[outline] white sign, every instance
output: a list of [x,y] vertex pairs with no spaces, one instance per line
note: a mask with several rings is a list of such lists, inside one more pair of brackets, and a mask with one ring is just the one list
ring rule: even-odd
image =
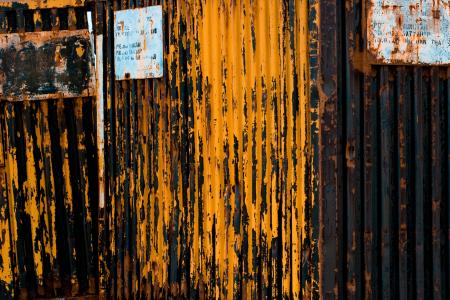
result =
[[114,42],[115,74],[116,80],[131,79],[159,78],[163,76],[163,46],[162,23],[162,6],[151,6],[149,7],[128,10],[116,11],[114,21]]
[[450,64],[450,34],[449,30],[450,18],[450,0],[369,0],[368,23],[368,49],[375,57],[379,61],[383,63],[406,64]]

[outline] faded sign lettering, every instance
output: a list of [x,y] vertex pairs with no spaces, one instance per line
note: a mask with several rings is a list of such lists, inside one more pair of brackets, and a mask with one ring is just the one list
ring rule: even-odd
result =
[[162,33],[162,6],[152,6],[143,8],[118,11],[115,12],[114,42],[115,72],[116,80],[131,79],[158,78],[163,76],[163,56]]
[[370,0],[368,15],[368,46],[369,50],[375,57],[377,61],[381,63],[404,64],[434,64],[439,65],[446,64],[450,64],[450,34],[449,30],[450,16],[450,0]]

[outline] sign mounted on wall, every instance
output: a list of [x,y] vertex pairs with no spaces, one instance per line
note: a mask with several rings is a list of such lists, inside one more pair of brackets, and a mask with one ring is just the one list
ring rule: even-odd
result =
[[431,1],[415,0],[369,0],[367,24],[368,32],[368,48],[370,53],[375,56],[376,61],[380,63],[393,64],[412,64],[435,65],[445,65],[450,64],[450,0],[435,0]]
[[114,25],[114,42],[115,74],[116,80],[131,79],[159,78],[163,76],[163,47],[162,24],[162,6],[152,6],[143,8],[118,11],[115,12]]
[[15,101],[83,97],[95,95],[95,75],[90,36],[88,30],[73,30],[69,31],[55,31],[2,34],[0,36],[0,84],[0,100]]

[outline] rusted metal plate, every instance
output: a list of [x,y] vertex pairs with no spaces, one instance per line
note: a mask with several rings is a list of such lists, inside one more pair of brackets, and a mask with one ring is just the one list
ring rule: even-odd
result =
[[143,8],[118,11],[115,12],[114,32],[115,62],[115,70],[116,80],[132,79],[158,78],[163,76],[163,51],[162,28],[162,6],[152,6]]
[[0,9],[33,9],[42,8],[40,9],[48,8],[52,8],[73,7],[82,6],[85,4],[85,0],[18,0],[12,1],[0,0]]
[[0,86],[0,99],[12,101],[49,99],[50,98],[64,98],[95,95],[95,80],[90,38],[88,30],[77,30],[75,31],[43,32],[37,32],[22,34],[10,34],[0,35]]
[[450,18],[450,4],[448,0],[444,1],[400,0],[370,0],[368,12],[368,49],[375,57],[378,62],[390,64],[416,64],[445,65],[450,64],[450,34],[449,30]]

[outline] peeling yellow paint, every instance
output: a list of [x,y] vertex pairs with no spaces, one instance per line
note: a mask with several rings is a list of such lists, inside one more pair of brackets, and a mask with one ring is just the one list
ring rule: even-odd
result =
[[[108,100],[117,115],[115,122],[117,165],[110,202],[115,224],[110,230],[117,257],[126,256],[110,269],[118,274],[135,267],[131,255],[121,243],[124,228],[134,221],[134,212],[138,213],[136,247],[142,278],[148,278],[153,285],[140,288],[156,297],[169,294],[175,297],[188,297],[197,292],[200,298],[252,298],[276,296],[311,297],[308,261],[311,220],[306,218],[307,204],[312,198],[310,175],[311,156],[308,51],[308,0],[298,0],[287,3],[264,1],[220,1],[190,0],[163,3],[168,34],[165,57],[168,73],[162,80],[114,82],[116,97]],[[112,296],[143,291],[127,285],[127,280],[120,275]],[[131,217],[124,216],[128,204],[131,210]],[[133,134],[137,130],[137,145],[129,134]],[[114,9],[126,9],[126,5],[119,3]],[[138,128],[132,123],[138,118]],[[137,163],[137,174],[132,168]],[[137,112],[131,111],[136,104]]]
[[[105,91],[113,85],[115,98],[109,92],[105,103],[106,117],[113,110],[113,119],[105,120],[106,149],[114,148],[114,156],[99,162],[111,174],[105,174],[104,201],[99,207],[103,212],[100,229],[108,233],[108,244],[99,249],[99,261],[108,263],[100,277],[100,292],[104,297],[131,298],[138,294],[156,298],[198,296],[202,298],[252,298],[278,296],[311,298],[314,277],[303,282],[301,276],[312,271],[305,268],[309,249],[305,241],[314,243],[307,228],[312,220],[306,218],[307,202],[313,200],[310,177],[311,147],[308,60],[308,0],[295,0],[288,3],[249,0],[235,1],[180,0],[163,2],[167,32],[165,62],[169,71],[164,79],[115,82],[106,81]],[[68,272],[73,296],[80,288],[75,268],[83,258],[77,251],[72,238],[82,228],[75,225],[74,216],[77,207],[82,206],[84,230],[96,221],[89,192],[96,188],[86,178],[90,165],[70,161],[75,152],[82,162],[89,155],[83,117],[83,107],[88,99],[77,98],[68,104],[61,100],[26,106],[36,112],[35,136],[25,131],[26,178],[23,187],[19,187],[16,147],[12,137],[7,135],[6,166],[12,249],[17,249],[16,198],[23,188],[27,214],[32,224],[33,260],[40,285],[43,277],[43,257],[49,257],[52,266],[57,263],[56,229],[57,223],[55,188],[62,189],[64,210],[67,215]],[[56,141],[61,152],[57,162],[62,170],[61,178],[54,178],[50,126],[58,133]],[[12,282],[18,271],[15,257],[0,272],[0,280]],[[30,1],[41,8],[63,6],[74,1]],[[76,25],[75,10],[69,9],[69,28]],[[57,115],[57,124],[48,124],[51,112]],[[51,171],[40,177],[38,171],[46,166]],[[72,107],[74,120],[67,118],[67,107]],[[0,231],[5,225],[1,217],[5,211],[0,206]],[[14,110],[9,109],[5,118],[12,121]],[[83,57],[86,50],[78,46],[76,54]],[[34,14],[35,24],[41,20],[40,14]],[[38,228],[46,228],[38,239]],[[105,18],[113,18],[107,10]],[[91,252],[92,244],[84,245]],[[114,289],[106,290],[109,282]]]
[[[93,104],[93,98],[63,99],[61,94],[57,94],[58,100],[49,100],[50,96],[38,98],[44,101],[32,101],[25,95],[24,100],[16,103],[2,102],[0,106],[0,224],[0,296],[22,299],[33,297],[41,298],[60,296],[94,295],[96,291],[96,280],[95,276],[96,258],[93,253],[97,237],[93,237],[95,230],[92,226],[98,217],[91,212],[96,211],[93,189],[91,185],[96,165],[90,166],[88,162],[95,161],[96,155],[87,151],[95,146]],[[89,37],[88,30],[76,30],[77,16],[74,8],[68,8],[68,30],[59,32],[59,16],[60,10],[52,9],[50,18],[53,31],[41,32],[43,16],[40,9],[35,10],[30,21],[34,22],[36,32],[23,33],[24,28],[17,28],[17,33],[4,34],[5,44],[14,40],[27,41],[35,41],[37,46],[47,39],[78,35]],[[10,2],[1,1],[0,6],[3,10],[16,9],[18,18],[27,9],[85,5],[83,1],[58,1],[15,1],[14,8]],[[87,47],[75,47],[75,53],[79,56],[86,55]],[[62,48],[57,50],[55,60],[61,65],[65,64],[58,53]]]
[[1,159],[0,174],[0,240],[0,255],[2,259],[2,263],[0,266],[0,281],[5,285],[6,291],[10,292],[13,284],[13,273],[11,257],[11,250],[12,245],[10,235],[10,225],[9,218],[10,218],[8,206],[7,183],[4,154],[3,150],[5,149],[3,135],[3,130],[4,126],[0,122],[0,155]]
[[20,5],[24,5],[28,9],[33,9],[42,8],[40,9],[49,8],[56,8],[69,7],[84,6],[86,0],[20,0],[8,1],[2,0],[0,3],[0,7],[7,7],[11,8],[16,7]]
[[[55,191],[51,151],[51,141],[49,132],[48,115],[48,105],[46,102],[42,102],[40,106],[38,117],[40,130],[35,130],[40,137],[40,144],[38,140],[38,145],[41,144],[42,150],[43,163],[48,165],[48,172],[45,172],[45,175],[41,177],[41,188],[45,186],[46,194],[46,202],[45,200],[47,218],[45,219],[47,232],[46,252],[49,256],[51,265],[54,266],[56,263],[57,255],[56,232],[56,206]],[[48,182],[48,186],[43,182]]]
[[[8,201],[10,216],[9,221],[10,219],[11,238],[12,236],[11,244],[11,248],[13,251],[12,264],[11,262],[12,267],[14,265],[13,273],[16,274],[18,273],[17,248],[17,241],[18,235],[16,215],[16,204],[14,200],[16,195],[19,188],[18,183],[18,177],[17,160],[15,143],[13,141],[15,137],[10,135],[8,131],[6,131],[6,140],[8,146],[6,150],[7,156],[6,162],[7,170],[7,177]],[[12,104],[5,108],[5,122],[9,123],[13,120],[15,116]],[[14,291],[12,291],[12,295],[14,295]]]
[[[26,194],[25,211],[29,216],[31,221],[31,234],[33,249],[34,265],[39,285],[43,285],[43,263],[41,255],[42,255],[42,241],[39,239],[37,231],[41,229],[39,220],[40,218],[40,202],[38,198],[36,175],[36,168],[37,168],[34,155],[34,150],[33,139],[29,130],[32,127],[25,126],[24,131],[24,135],[26,151],[26,172],[27,180],[22,184]],[[27,121],[26,124],[30,124],[31,120],[31,102],[25,102],[24,107],[25,117]]]

